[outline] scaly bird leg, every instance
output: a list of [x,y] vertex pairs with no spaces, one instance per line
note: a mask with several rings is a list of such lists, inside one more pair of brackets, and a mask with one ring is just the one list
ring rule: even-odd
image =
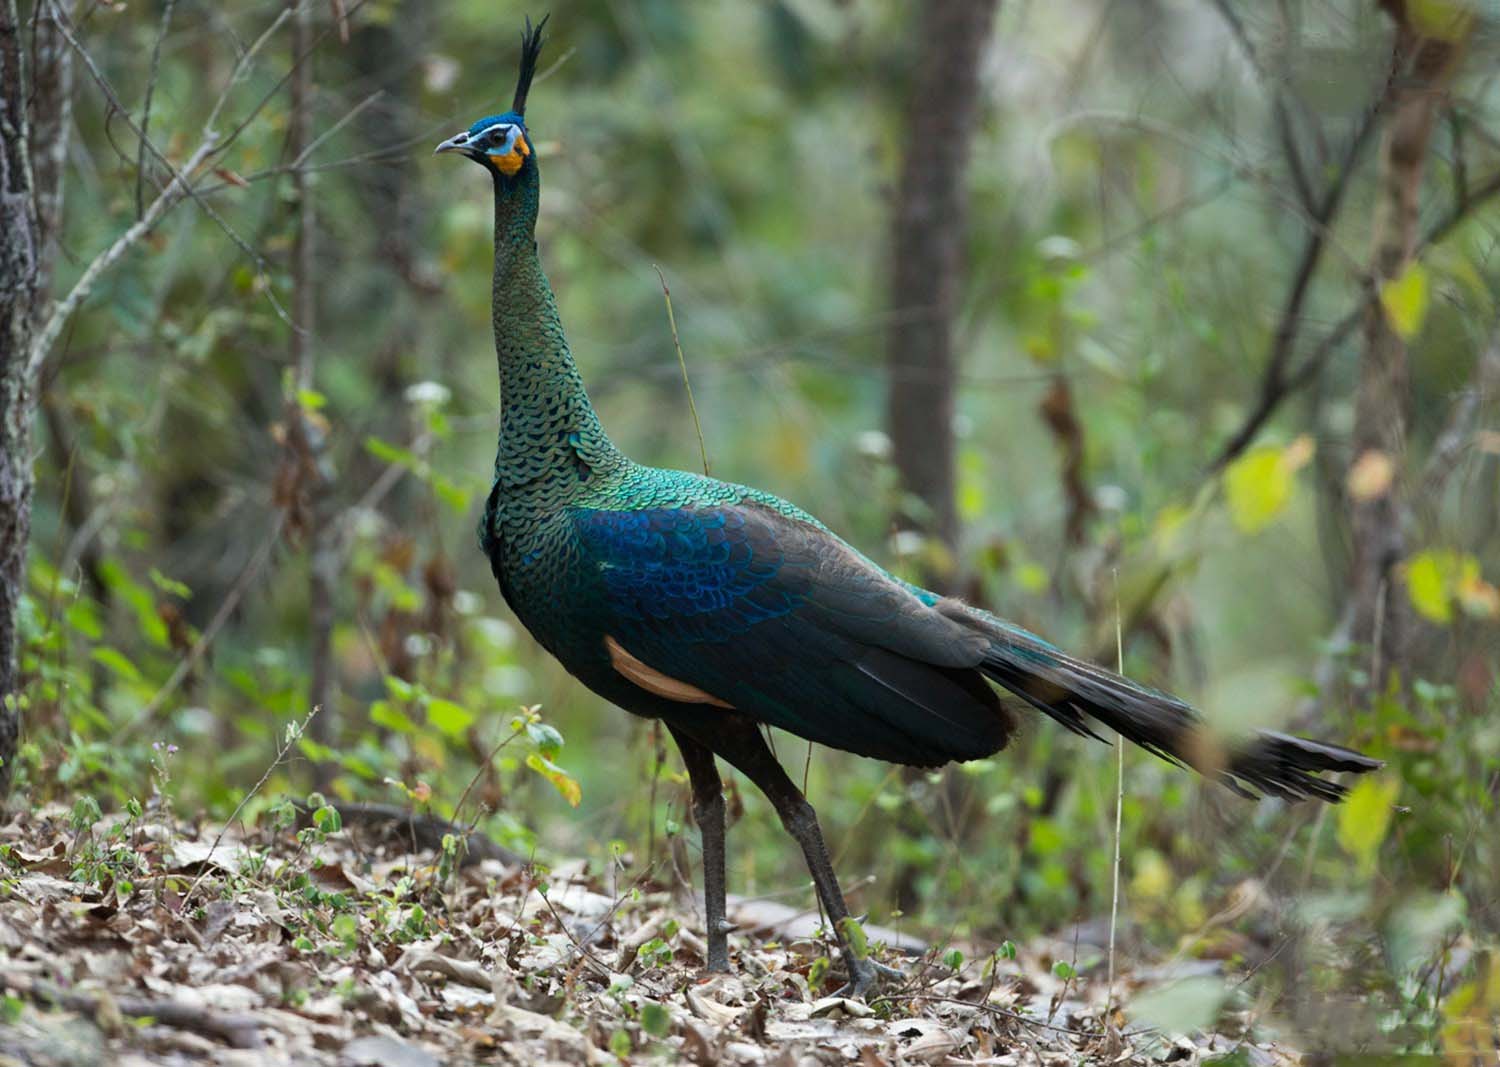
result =
[[669,730],[681,751],[692,787],[694,817],[699,827],[702,845],[707,952],[706,969],[711,972],[726,972],[730,970],[727,937],[730,927],[726,915],[726,855],[725,806],[721,781],[712,750],[670,726]]
[[847,934],[848,910],[813,808],[768,748],[758,728],[748,721],[716,732],[714,750],[753,781],[773,804],[785,827],[801,846],[819,898],[836,934],[850,978],[847,990],[855,996],[863,995],[876,983],[878,972],[872,961],[856,954]]

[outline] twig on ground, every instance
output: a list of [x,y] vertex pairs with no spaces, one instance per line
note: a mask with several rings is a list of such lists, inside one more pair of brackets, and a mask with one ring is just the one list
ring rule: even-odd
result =
[[251,1015],[229,1012],[218,1012],[211,1008],[172,1000],[155,1000],[131,996],[118,996],[107,992],[91,993],[81,990],[68,990],[30,975],[0,972],[0,986],[37,1002],[95,1018],[113,1013],[134,1018],[150,1018],[160,1025],[191,1031],[218,1039],[235,1048],[244,1049],[260,1049],[266,1045],[262,1032],[263,1022]]
[[[443,837],[451,834],[459,837],[465,842],[463,855],[459,862],[460,867],[471,866],[489,858],[508,866],[520,866],[528,862],[526,858],[502,846],[487,836],[461,824],[434,815],[415,812],[393,804],[333,801],[330,805],[335,808],[346,826],[358,825],[370,829],[397,829],[418,849],[441,850]],[[295,804],[301,816],[310,817],[311,811],[304,802]]]

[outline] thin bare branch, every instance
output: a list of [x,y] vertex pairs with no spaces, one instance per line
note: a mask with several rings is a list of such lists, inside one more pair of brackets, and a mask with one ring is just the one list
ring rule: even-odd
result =
[[1210,474],[1223,469],[1247,448],[1292,389],[1288,368],[1303,319],[1302,311],[1318,266],[1328,245],[1334,222],[1364,151],[1378,125],[1389,81],[1387,76],[1347,144],[1338,168],[1313,212],[1313,222],[1306,235],[1272,340],[1257,400],[1237,430],[1220,450],[1208,467]]
[[79,1014],[88,1020],[99,1017],[109,1010],[135,1019],[149,1019],[157,1025],[190,1031],[221,1040],[236,1049],[262,1049],[267,1045],[262,1033],[263,1021],[248,1014],[220,1011],[208,1006],[175,1000],[123,996],[107,992],[91,993],[81,989],[65,989],[30,975],[13,973],[0,975],[0,987],[39,1003]]
[[141,133],[137,149],[135,199],[137,220],[144,215],[144,191],[145,157],[153,97],[159,76],[161,52],[175,8],[176,0],[165,0],[158,33],[153,47],[147,84],[145,91],[140,125]]
[[[1367,279],[1363,282],[1359,300],[1337,323],[1295,369],[1285,374],[1282,393],[1277,400],[1278,404],[1313,381],[1331,355],[1357,328],[1370,304],[1378,298],[1378,289]],[[1486,203],[1500,194],[1500,172],[1473,189],[1463,205],[1455,204],[1445,216],[1432,226],[1416,244],[1412,253],[1413,261],[1419,259],[1423,252],[1444,240],[1457,227]],[[1264,414],[1251,430],[1251,439],[1270,417],[1273,408]]]
[[191,177],[213,150],[216,140],[210,133],[167,186],[151,203],[144,214],[91,262],[63,299],[53,307],[44,325],[37,334],[28,358],[28,373],[34,381],[50,350],[69,318],[92,290],[102,274],[112,266],[152,228],[167,211],[192,193]]
[[[263,276],[269,273],[263,257],[204,199],[193,185],[184,179],[181,171],[150,141],[123,105],[119,96],[100,70],[90,54],[70,29],[66,19],[54,6],[58,30],[79,57],[115,113],[119,115],[136,136],[144,142],[146,149],[169,173],[172,180],[180,182],[186,193],[237,247],[252,261]],[[219,110],[217,104],[203,135],[203,145],[211,141],[210,150],[227,148],[246,126],[243,122],[228,138],[221,137],[211,128]],[[282,321],[291,322],[289,317],[277,298],[272,287],[267,286],[264,295]],[[241,64],[237,64],[236,71],[241,70]],[[252,53],[247,52],[242,62]]]

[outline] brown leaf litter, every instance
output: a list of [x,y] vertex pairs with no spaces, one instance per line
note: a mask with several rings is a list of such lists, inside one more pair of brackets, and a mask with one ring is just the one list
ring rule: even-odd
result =
[[707,1067],[990,1065],[1169,1062],[1191,1066],[1235,1051],[1236,1062],[1265,1067],[1296,1061],[1296,1055],[1241,1033],[1174,1036],[1106,1024],[1103,967],[1064,981],[1048,968],[1067,948],[1047,943],[951,971],[936,952],[902,957],[886,946],[900,935],[870,926],[870,943],[909,977],[868,1002],[839,996],[839,967],[815,915],[763,901],[731,901],[735,975],[704,975],[701,918],[691,896],[600,876],[578,861],[539,870],[490,858],[458,867],[431,850],[409,853],[397,834],[381,845],[347,830],[326,837],[179,825],[103,823],[77,836],[61,809],[17,814],[0,834],[0,1067],[177,1064],[420,1067],[467,1063],[596,1065],[685,1061]]

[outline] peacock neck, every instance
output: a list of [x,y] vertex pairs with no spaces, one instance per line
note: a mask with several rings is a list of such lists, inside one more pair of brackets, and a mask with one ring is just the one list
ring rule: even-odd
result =
[[534,160],[513,179],[495,177],[495,255],[492,304],[502,403],[501,428],[496,460],[496,482],[512,487],[538,483],[561,499],[626,462],[607,437],[590,402],[565,337],[552,291],[541,265],[534,236],[539,200],[539,181]]

